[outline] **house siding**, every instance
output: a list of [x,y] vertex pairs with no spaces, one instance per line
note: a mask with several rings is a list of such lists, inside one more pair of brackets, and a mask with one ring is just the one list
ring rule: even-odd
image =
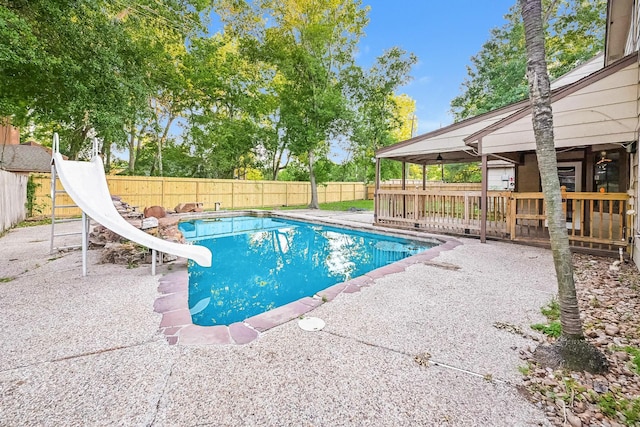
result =
[[[639,235],[640,227],[640,185],[638,185],[640,178],[640,153],[638,150],[639,143],[637,137],[640,133],[640,57],[639,59],[638,73],[636,77],[637,84],[635,93],[636,95],[636,153],[631,155],[630,168],[630,185],[629,194],[635,199],[633,203],[630,202],[631,208],[635,209],[636,215],[635,231],[633,257],[634,262],[638,267],[640,264],[640,239]],[[629,42],[626,47],[629,53],[637,51],[640,46],[640,1],[635,1],[629,34]]]
[[[611,143],[625,143],[635,139],[638,119],[638,61],[613,74],[580,89],[574,93],[553,102],[554,128],[556,147],[565,147]],[[535,140],[531,126],[531,119],[529,114],[483,137],[483,153],[500,153],[535,150]]]

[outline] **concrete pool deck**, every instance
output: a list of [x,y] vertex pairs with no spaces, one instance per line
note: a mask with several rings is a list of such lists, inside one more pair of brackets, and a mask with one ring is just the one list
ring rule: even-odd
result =
[[[258,339],[244,345],[170,345],[160,330],[162,316],[153,310],[161,275],[152,277],[148,266],[131,269],[122,266],[97,264],[99,253],[89,251],[89,276],[81,277],[80,251],[49,255],[49,226],[15,229],[0,238],[0,321],[3,345],[0,354],[0,425],[152,425],[165,426],[227,425],[320,426],[359,425],[477,425],[510,426],[548,425],[543,409],[535,407],[519,394],[519,350],[535,344],[533,340],[493,326],[498,323],[513,325],[529,332],[528,325],[544,320],[539,311],[555,291],[555,277],[550,250],[497,242],[482,244],[472,239],[457,239],[463,244],[438,254],[437,258],[407,266],[404,270],[378,278],[356,293],[339,293],[332,302],[316,307],[310,315],[322,318],[327,324],[321,332],[304,332],[295,319],[261,333]],[[354,223],[370,221],[369,213],[296,212],[302,217],[321,216],[332,222]],[[159,272],[170,275],[186,267],[184,263],[160,265]]]

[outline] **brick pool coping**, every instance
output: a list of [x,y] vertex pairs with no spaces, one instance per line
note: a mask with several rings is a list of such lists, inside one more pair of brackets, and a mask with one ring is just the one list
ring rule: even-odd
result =
[[188,272],[184,270],[168,274],[159,279],[158,291],[161,295],[154,301],[154,311],[161,314],[160,330],[170,344],[193,345],[240,345],[250,343],[259,337],[260,333],[299,317],[336,298],[339,294],[360,292],[361,288],[371,286],[375,281],[388,275],[405,271],[409,266],[425,262],[437,257],[442,252],[451,250],[463,243],[450,237],[438,237],[443,243],[418,254],[379,268],[345,282],[339,283],[316,293],[313,297],[306,297],[230,325],[202,326],[193,324],[188,304]]

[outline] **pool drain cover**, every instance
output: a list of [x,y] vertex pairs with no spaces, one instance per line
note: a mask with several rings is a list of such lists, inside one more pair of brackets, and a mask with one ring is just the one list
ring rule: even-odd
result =
[[325,323],[322,319],[315,317],[305,317],[298,322],[300,328],[306,331],[318,331],[324,328]]

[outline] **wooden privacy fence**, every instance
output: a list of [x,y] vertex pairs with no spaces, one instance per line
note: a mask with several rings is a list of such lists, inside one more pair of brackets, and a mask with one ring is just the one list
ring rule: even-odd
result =
[[[415,229],[426,229],[438,232],[479,235],[481,212],[481,191],[461,191],[397,190],[379,189],[376,203],[376,224]],[[563,192],[562,197],[569,238],[573,246],[612,250],[628,245],[629,236],[633,235],[633,215],[628,204],[629,196],[624,193],[603,193]],[[489,191],[487,198],[487,235],[519,241],[542,242],[548,241],[549,237],[543,192],[525,193]]]
[[28,175],[18,174],[2,170],[0,170],[0,233],[25,219],[26,215],[27,187]]
[[[211,179],[156,177],[107,176],[107,183],[111,194],[121,197],[123,201],[142,210],[145,207],[157,205],[172,209],[180,203],[193,202],[204,203],[204,210],[213,210],[218,202],[220,209],[234,209],[304,205],[310,202],[310,186],[308,182],[255,181]],[[364,183],[350,182],[333,182],[318,186],[318,197],[320,203],[356,200],[363,200],[367,194]],[[42,215],[49,216],[51,212],[51,180],[49,174],[36,174],[33,178],[38,185],[35,204],[40,208]],[[56,216],[66,217],[80,215],[81,211],[77,208],[56,209]],[[58,194],[56,205],[73,204],[66,194]],[[62,185],[57,181],[57,189],[63,189]]]
[[[425,185],[425,190],[430,192],[453,191],[481,191],[481,183],[445,183],[438,181],[427,181]],[[401,180],[389,180],[381,183],[380,188],[382,190],[402,190]],[[408,180],[405,186],[405,190],[422,190],[422,180]],[[375,191],[375,184],[367,184],[367,199],[371,201],[374,197]]]

